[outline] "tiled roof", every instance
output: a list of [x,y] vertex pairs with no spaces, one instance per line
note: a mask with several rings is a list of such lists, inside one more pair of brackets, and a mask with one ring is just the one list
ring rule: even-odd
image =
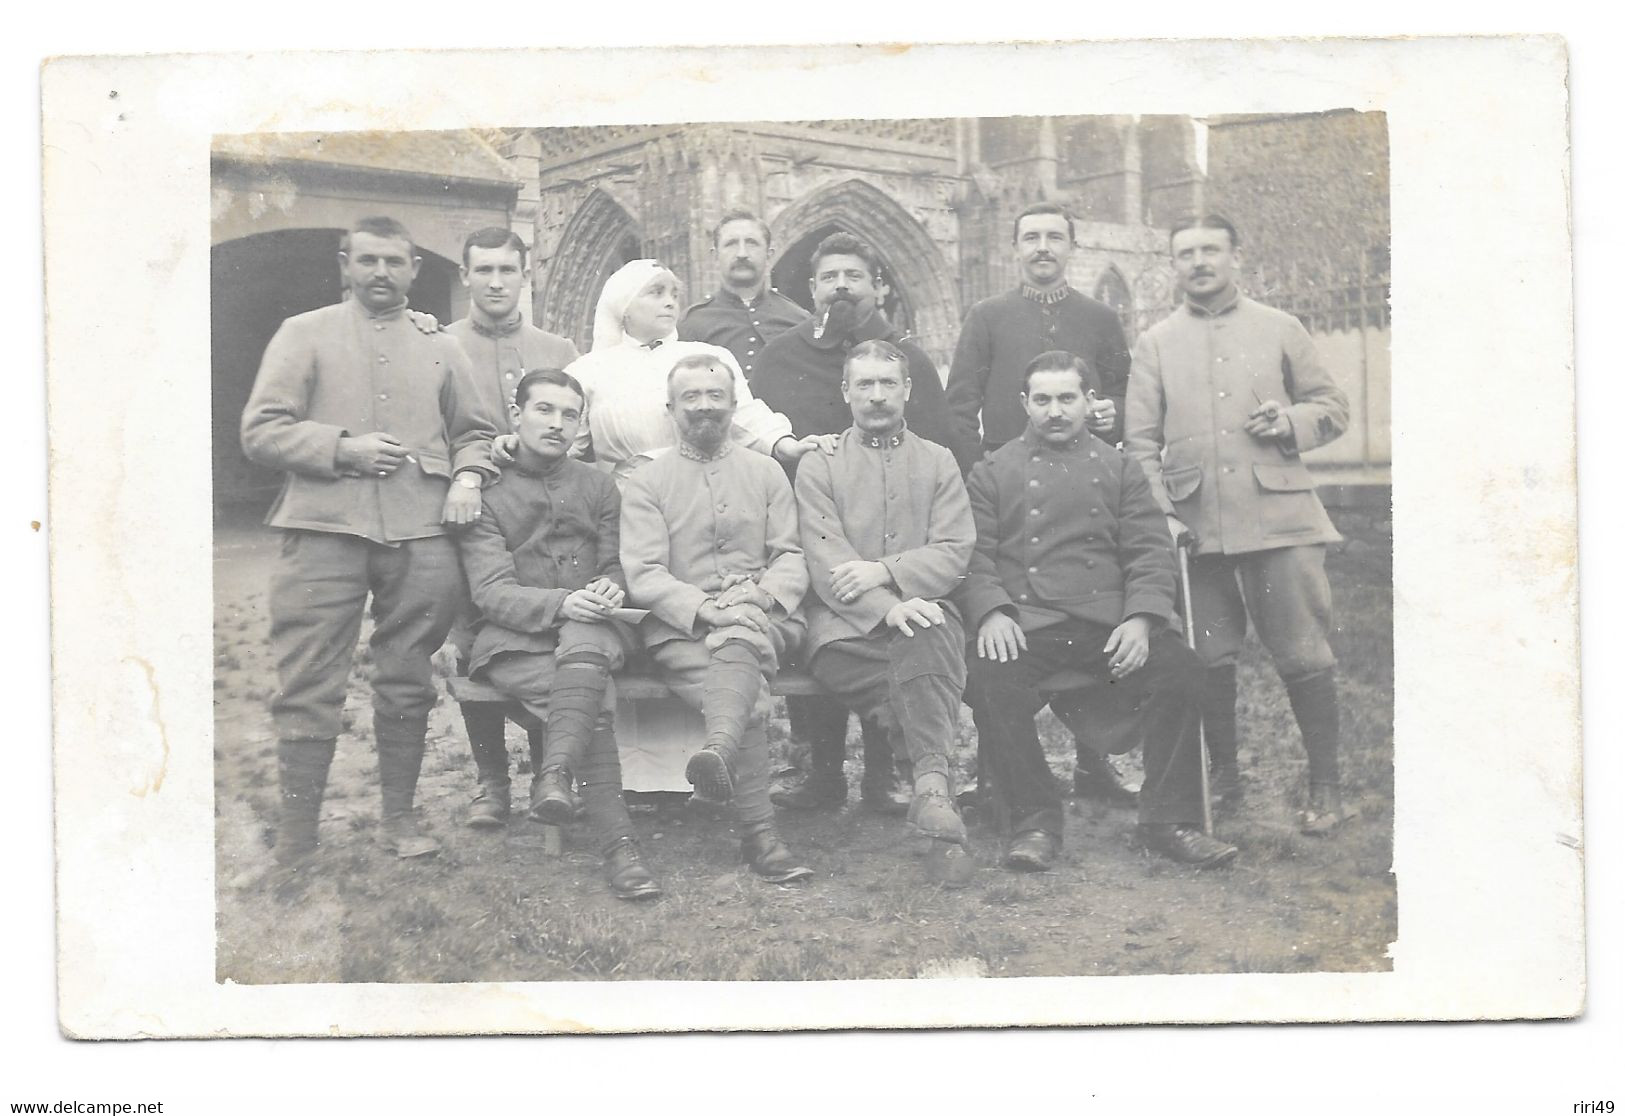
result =
[[256,162],[294,161],[510,184],[517,178],[505,159],[479,134],[471,130],[460,131],[285,133],[263,133],[216,136],[211,150],[216,154]]

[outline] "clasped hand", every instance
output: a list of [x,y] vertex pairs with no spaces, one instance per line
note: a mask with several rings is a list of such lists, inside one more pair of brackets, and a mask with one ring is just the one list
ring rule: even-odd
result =
[[831,571],[831,590],[840,601],[850,603],[871,590],[890,584],[892,580],[889,569],[881,562],[854,559],[835,565]]
[[586,623],[600,623],[607,619],[610,610],[621,607],[625,597],[624,590],[607,577],[599,577],[590,582],[584,588],[573,591],[565,598],[561,611],[566,619]]

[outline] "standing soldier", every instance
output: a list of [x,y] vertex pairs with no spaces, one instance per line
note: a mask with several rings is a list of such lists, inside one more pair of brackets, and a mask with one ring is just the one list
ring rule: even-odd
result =
[[[508,416],[518,382],[530,371],[565,368],[579,356],[571,341],[539,329],[524,320],[519,299],[528,276],[525,246],[518,236],[506,228],[493,226],[480,229],[465,239],[460,277],[471,298],[468,316],[448,326],[446,331],[460,343],[471,362],[482,409],[492,416]],[[500,706],[484,703],[460,703],[459,707],[475,761],[479,788],[469,812],[468,825],[478,828],[498,827],[507,820],[509,809],[509,762],[505,742],[504,715]],[[451,637],[457,648],[460,672],[468,669],[474,614],[471,610],[461,617]],[[533,728],[529,735],[533,770],[540,771],[543,747],[543,731]]]
[[1324,545],[1340,538],[1314,491],[1313,479],[1299,454],[1340,437],[1348,424],[1348,401],[1319,360],[1311,339],[1295,317],[1241,296],[1235,281],[1239,260],[1237,231],[1227,219],[1212,214],[1179,222],[1170,233],[1170,252],[1185,304],[1143,336],[1136,347],[1127,405],[1127,451],[1142,464],[1175,538],[1193,532],[1192,592],[1198,653],[1208,668],[1202,709],[1218,798],[1231,804],[1240,797],[1236,731],[1236,663],[1250,616],[1284,683],[1309,756],[1309,802],[1298,818],[1304,833],[1326,833],[1345,820],[1338,773],[1339,719],[1334,657],[1328,641],[1332,602],[1324,568]]
[[271,642],[281,684],[271,706],[279,743],[281,805],[276,853],[279,864],[291,866],[315,849],[321,800],[336,742],[351,658],[369,596],[372,602],[373,714],[382,797],[382,843],[402,858],[434,854],[439,845],[419,831],[412,812],[428,717],[436,698],[429,657],[443,644],[464,593],[456,552],[445,530],[477,519],[496,423],[476,405],[477,391],[461,346],[445,334],[425,334],[405,316],[407,295],[421,263],[407,229],[389,217],[367,217],[353,225],[339,259],[354,298],[287,319],[268,346],[242,421],[242,446],[251,462],[285,471],[287,478],[266,522],[285,531],[270,590]]
[[678,324],[679,339],[714,344],[731,351],[748,381],[767,343],[809,317],[803,308],[768,285],[772,235],[765,221],[747,210],[733,210],[723,215],[713,235],[714,250],[723,269],[722,286],[706,299],[687,308]]

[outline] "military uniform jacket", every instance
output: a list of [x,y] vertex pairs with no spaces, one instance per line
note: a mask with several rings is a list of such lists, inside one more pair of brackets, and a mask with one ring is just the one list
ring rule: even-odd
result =
[[[245,456],[257,464],[287,472],[285,482],[265,521],[275,527],[353,534],[381,544],[442,535],[443,506],[453,472],[472,467],[490,476],[490,440],[498,433],[500,416],[482,408],[466,355],[455,340],[443,332],[425,336],[400,308],[374,316],[356,299],[291,317],[281,325],[267,349],[242,419],[241,436]],[[335,458],[340,437],[380,431],[395,435],[405,446],[409,458],[388,477],[339,473]]]
[[620,501],[617,485],[607,473],[575,460],[563,459],[546,472],[530,472],[515,463],[482,491],[482,514],[457,539],[473,600],[481,615],[473,646],[470,672],[477,671],[497,655],[506,651],[543,652],[553,649],[565,597],[602,576],[625,588],[619,553]]
[[[1292,545],[1323,543],[1340,539],[1314,491],[1312,476],[1298,453],[1330,442],[1345,432],[1350,414],[1347,398],[1321,363],[1306,329],[1293,316],[1243,297],[1211,313],[1188,304],[1144,334],[1136,345],[1127,401],[1125,449],[1143,466],[1158,506],[1187,525],[1197,536],[1197,553],[1244,553]],[[1243,428],[1249,413],[1271,398],[1285,404],[1282,421],[1289,424],[1294,438],[1286,444],[1252,438]]]
[[759,400],[788,419],[796,437],[839,433],[851,425],[851,410],[840,392],[846,355],[857,344],[874,339],[889,340],[905,353],[912,390],[904,412],[910,430],[921,437],[952,449],[964,468],[979,455],[979,444],[956,445],[941,378],[927,354],[877,311],[845,337],[827,331],[820,339],[812,337],[817,322],[808,319],[769,343],[750,385]]
[[1173,622],[1175,598],[1175,559],[1167,526],[1137,462],[1086,432],[1063,449],[1052,449],[1030,430],[974,466],[966,483],[978,537],[961,597],[969,631],[974,632],[991,612],[1002,609],[1016,616],[1024,630],[1036,630],[1073,618],[1113,626],[1138,613]]
[[797,616],[808,586],[807,569],[799,539],[794,495],[781,467],[771,459],[725,442],[719,456],[702,461],[680,443],[623,478],[621,556],[631,605],[653,611],[638,628],[645,645],[652,648],[672,639],[696,637],[696,615],[701,605],[721,592],[727,574],[747,573],[774,599],[785,618]]
[[748,381],[768,342],[810,317],[806,309],[769,287],[752,302],[746,302],[727,289],[720,289],[709,297],[687,309],[678,324],[679,339],[707,343],[728,349],[735,357]]
[[[527,372],[543,369],[565,369],[580,356],[573,343],[567,339],[539,329],[519,318],[505,331],[492,331],[469,317],[446,326],[446,331],[458,341],[469,358],[481,396],[481,406],[506,421],[518,382]],[[506,431],[508,424],[504,421],[501,428]]]
[[1121,321],[1111,308],[1068,287],[1061,290],[1062,297],[1026,295],[1021,288],[987,298],[972,306],[963,323],[947,382],[946,395],[958,436],[980,447],[982,438],[995,446],[1020,436],[1028,423],[1020,398],[1024,371],[1034,358],[1047,351],[1062,350],[1084,358],[1093,374],[1098,395],[1115,401],[1118,418],[1108,441],[1116,442],[1122,424],[1130,359]]
[[[802,458],[795,483],[804,550],[813,591],[808,598],[808,658],[828,642],[869,635],[882,623],[887,612],[904,598],[944,599],[960,587],[977,537],[969,503],[954,457],[945,448],[904,431],[888,437],[871,436],[854,427],[842,434],[833,457],[815,451]],[[855,559],[884,562],[895,584],[872,589],[853,602],[842,602],[830,588],[832,568]],[[951,600],[942,604],[957,611]]]

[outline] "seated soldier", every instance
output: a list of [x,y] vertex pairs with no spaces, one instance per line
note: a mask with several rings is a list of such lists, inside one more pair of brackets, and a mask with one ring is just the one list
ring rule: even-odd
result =
[[955,805],[948,746],[954,738],[965,678],[964,633],[957,607],[945,598],[962,582],[975,542],[975,525],[953,453],[911,432],[904,422],[904,407],[912,388],[906,353],[886,340],[869,340],[854,347],[846,359],[841,389],[854,422],[840,437],[833,457],[812,453],[801,460],[796,482],[802,539],[813,590],[808,603],[808,654],[812,675],[860,714],[888,713],[893,740],[900,734],[915,781],[908,819],[924,836],[964,845],[967,833]]
[[781,657],[798,643],[804,627],[799,608],[807,587],[807,570],[798,539],[794,497],[782,469],[766,456],[738,450],[729,436],[735,409],[733,372],[717,357],[701,353],[677,360],[668,377],[668,401],[679,442],[624,479],[621,555],[631,602],[652,612],[642,624],[642,638],[660,673],[676,695],[703,714],[707,742],[688,762],[686,774],[701,799],[731,802],[745,859],[756,874],[781,884],[810,877],[777,836],[768,790],[767,718],[771,701],[763,677],[775,674]]
[[[552,369],[526,373],[517,386],[512,406],[519,440],[516,463],[484,489],[482,513],[459,540],[465,570],[481,619],[474,638],[470,677],[490,683],[546,723],[545,754],[531,786],[530,817],[560,826],[573,820],[572,777],[579,781],[589,826],[603,851],[610,887],[617,898],[657,897],[661,890],[640,857],[622,795],[618,751],[613,732],[610,673],[622,664],[631,633],[609,615],[626,597],[619,559],[620,496],[611,477],[566,455],[582,418],[583,392],[572,376]],[[505,779],[489,793],[499,796],[506,815],[508,788]]]
[[972,468],[967,486],[978,538],[961,598],[967,618],[977,631],[977,657],[971,661],[970,688],[997,792],[1004,794],[1016,831],[1003,863],[1011,869],[1037,871],[1051,867],[1061,845],[1063,813],[1060,793],[1036,733],[1034,717],[1046,700],[1038,688],[1042,679],[1062,670],[1082,671],[1112,684],[1127,697],[1144,697],[1144,780],[1139,797],[1138,842],[1179,862],[1205,867],[1228,862],[1238,850],[1202,832],[1198,714],[1202,677],[1200,661],[1170,629],[1175,601],[1175,561],[1165,523],[1138,464],[1090,434],[1086,428],[1088,367],[1072,353],[1052,351],[1035,358],[1026,368],[1022,398],[1029,427]]

